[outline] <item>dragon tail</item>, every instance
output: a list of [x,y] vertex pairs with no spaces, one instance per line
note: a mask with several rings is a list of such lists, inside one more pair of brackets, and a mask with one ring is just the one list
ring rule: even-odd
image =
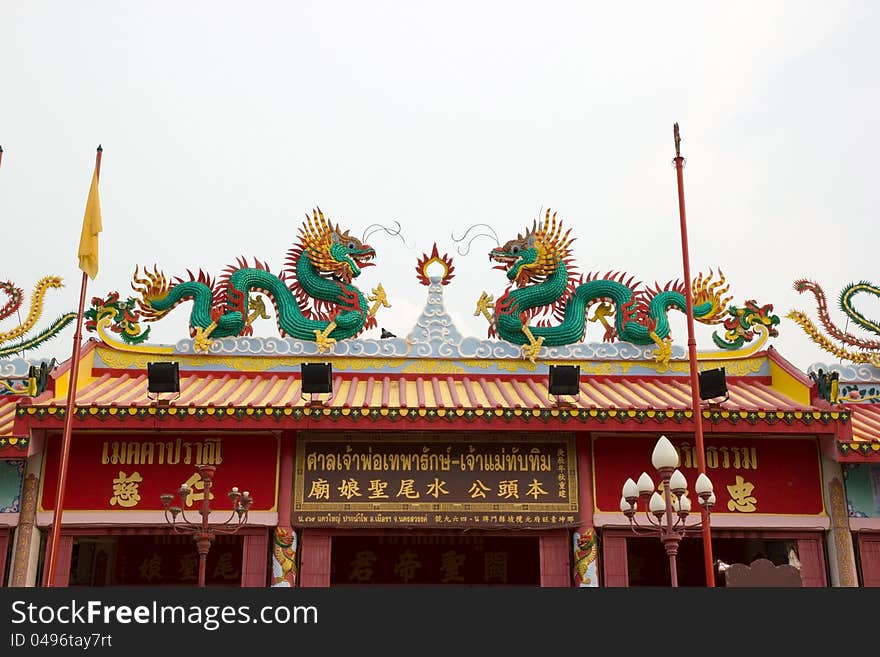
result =
[[55,337],[77,317],[77,313],[70,312],[64,314],[52,323],[49,327],[37,334],[19,343],[7,345],[0,348],[0,357],[4,357],[38,347],[49,340]]

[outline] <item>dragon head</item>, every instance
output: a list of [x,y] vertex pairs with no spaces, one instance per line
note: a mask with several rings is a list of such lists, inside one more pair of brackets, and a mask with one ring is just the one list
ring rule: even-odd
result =
[[577,547],[582,550],[590,548],[595,542],[595,531],[591,528],[587,528],[583,533],[578,536],[577,541]]
[[536,279],[539,281],[554,273],[562,262],[570,255],[570,245],[573,239],[569,237],[570,229],[562,233],[562,222],[557,220],[556,214],[548,209],[542,221],[535,220],[531,229],[489,252],[489,259],[501,263],[494,268],[505,270],[509,280],[521,287]]
[[376,254],[373,248],[350,234],[347,229],[344,233],[338,225],[334,226],[324,216],[320,209],[315,209],[311,216],[306,215],[306,222],[300,230],[303,249],[316,269],[344,283],[350,283],[352,279],[360,275],[362,268],[373,265],[372,260]]
[[292,547],[294,540],[292,529],[280,526],[275,529],[274,542],[275,544],[283,548],[288,548]]

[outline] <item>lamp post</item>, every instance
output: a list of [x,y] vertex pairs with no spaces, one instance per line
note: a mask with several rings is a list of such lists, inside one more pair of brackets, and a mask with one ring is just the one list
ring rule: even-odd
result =
[[[623,485],[620,509],[630,522],[633,532],[639,535],[657,535],[662,543],[669,559],[671,586],[678,587],[677,564],[678,546],[688,530],[701,529],[703,520],[688,525],[687,520],[693,504],[687,494],[687,480],[678,468],[679,456],[674,446],[665,436],[661,436],[652,452],[652,463],[660,478],[659,493],[647,472],[643,472],[637,482],[629,477]],[[699,505],[708,516],[715,501],[712,483],[705,473],[700,473],[695,483],[695,489]],[[647,525],[640,525],[637,518],[639,501],[644,508]]]
[[[702,409],[700,404],[696,344],[694,326],[692,281],[690,271],[688,239],[683,182],[683,171],[685,159],[681,154],[680,144],[681,140],[678,122],[674,126],[674,139],[676,156],[673,160],[676,169],[680,222],[680,231],[686,305],[686,321],[688,336],[688,357],[697,458],[698,472],[704,476],[706,470],[704,440],[702,422]],[[704,506],[702,516],[702,536],[705,572],[707,587],[715,587],[714,575],[710,521],[709,513]]]
[[241,493],[237,487],[233,487],[227,494],[233,505],[232,511],[228,519],[219,523],[210,523],[210,515],[212,510],[210,506],[211,493],[216,466],[199,464],[196,468],[203,486],[199,493],[202,497],[199,512],[201,521],[191,521],[186,517],[184,508],[186,500],[194,491],[187,483],[182,484],[176,493],[181,505],[171,505],[175,498],[175,494],[165,493],[160,496],[165,514],[165,519],[171,526],[175,533],[192,535],[197,546],[199,558],[198,587],[205,587],[207,556],[215,536],[219,534],[234,534],[247,524],[248,514],[253,502],[248,490]]

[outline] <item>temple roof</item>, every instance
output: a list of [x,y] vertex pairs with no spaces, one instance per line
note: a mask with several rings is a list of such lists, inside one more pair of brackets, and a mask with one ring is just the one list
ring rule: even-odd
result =
[[[692,404],[689,382],[681,377],[617,376],[582,377],[579,395],[556,398],[549,394],[546,375],[517,374],[484,376],[415,374],[379,375],[364,373],[335,374],[332,394],[319,396],[323,407],[345,409],[429,408],[438,409],[557,409],[561,400],[565,406],[581,409],[672,410],[689,410]],[[242,375],[225,372],[181,373],[180,383],[181,395],[172,402],[178,407],[305,407],[312,401],[308,393],[302,394],[300,377],[267,372]],[[145,407],[155,404],[147,396],[147,373],[120,373],[104,372],[77,393],[77,406]],[[760,377],[744,378],[728,380],[730,399],[716,406],[721,411],[790,411],[811,412],[814,408],[795,402]],[[33,406],[65,407],[67,396],[47,395],[33,400]]]
[[[578,395],[550,396],[547,363],[498,370],[491,359],[462,368],[463,359],[360,359],[325,357],[334,367],[332,394],[316,395],[303,394],[299,369],[286,356],[262,359],[174,355],[180,366],[180,396],[160,405],[148,395],[145,363],[160,356],[114,351],[94,341],[86,347],[76,401],[77,427],[108,428],[105,422],[126,421],[128,428],[139,428],[141,421],[162,422],[167,428],[258,427],[342,428],[369,422],[373,428],[402,428],[400,422],[421,430],[425,423],[455,423],[451,428],[470,423],[494,423],[512,428],[558,421],[583,430],[692,430],[692,402],[687,367],[664,368],[652,361],[576,361],[582,370]],[[849,419],[847,412],[810,405],[804,376],[771,349],[728,364],[728,400],[703,407],[703,416],[718,432],[738,425],[739,431],[796,433],[808,431],[838,435]],[[67,401],[66,384],[35,398],[20,401],[14,430],[23,432],[27,426],[61,427]]]

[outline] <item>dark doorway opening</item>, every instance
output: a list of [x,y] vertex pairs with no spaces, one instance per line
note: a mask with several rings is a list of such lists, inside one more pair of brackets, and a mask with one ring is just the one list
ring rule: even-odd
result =
[[[759,558],[765,558],[777,565],[791,563],[798,566],[796,541],[787,539],[739,538],[712,538],[712,552],[716,562],[749,564]],[[664,548],[658,538],[650,537],[627,538],[627,561],[630,586],[670,586],[669,561]],[[705,568],[701,536],[698,534],[692,537],[687,537],[680,543],[677,558],[678,586],[697,586],[702,587],[706,586]],[[724,586],[723,573],[716,572],[716,586]]]
[[538,537],[526,537],[429,535],[411,536],[366,535],[362,536],[337,536],[332,538],[331,573],[330,586],[351,585],[385,585],[540,586],[540,565],[539,542]]
[[[198,579],[198,553],[192,537],[180,535],[120,535],[114,536],[78,536],[73,540],[69,586],[196,586]],[[208,554],[206,566],[206,586],[240,586],[241,580],[243,536],[216,536]]]

